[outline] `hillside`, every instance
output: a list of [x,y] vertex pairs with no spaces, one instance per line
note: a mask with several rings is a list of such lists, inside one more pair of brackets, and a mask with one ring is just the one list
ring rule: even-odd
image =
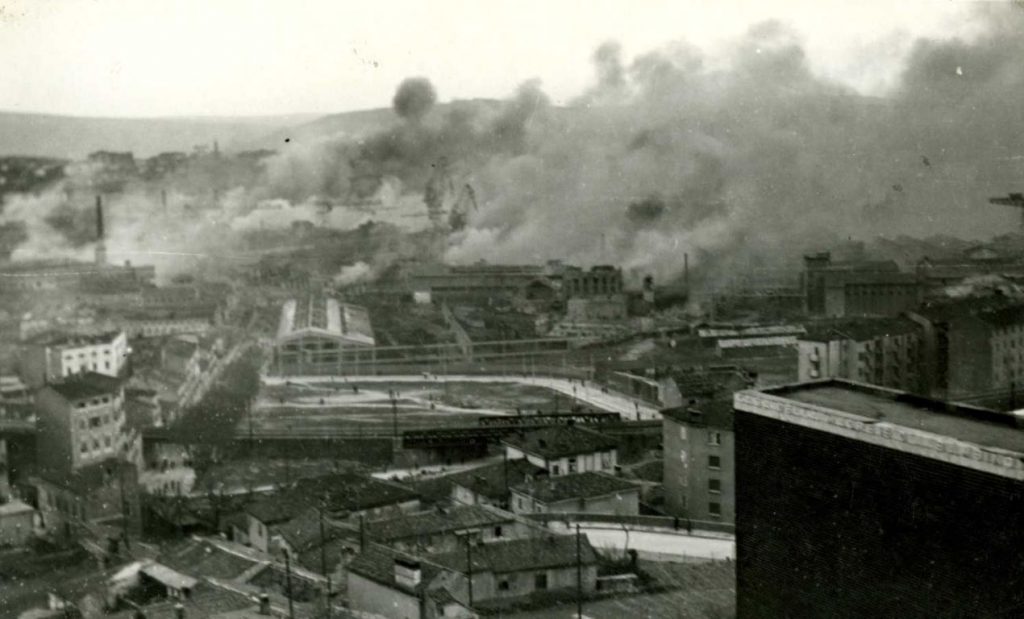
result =
[[312,115],[242,118],[100,118],[0,112],[0,155],[12,155],[80,159],[89,153],[99,150],[132,151],[138,157],[146,157],[168,151],[190,151],[198,144],[211,145],[216,139],[221,147],[228,150],[261,140],[266,136],[290,126],[300,125],[316,117]]

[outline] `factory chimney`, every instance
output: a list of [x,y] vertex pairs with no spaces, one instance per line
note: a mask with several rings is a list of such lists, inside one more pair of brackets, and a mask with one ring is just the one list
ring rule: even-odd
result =
[[97,236],[97,242],[95,252],[95,263],[100,266],[105,265],[107,260],[105,240],[103,212],[102,198],[101,195],[96,195],[96,214]]

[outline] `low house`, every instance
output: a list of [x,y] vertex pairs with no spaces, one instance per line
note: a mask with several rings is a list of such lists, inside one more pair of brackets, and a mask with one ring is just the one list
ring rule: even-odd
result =
[[309,509],[323,509],[330,520],[348,520],[353,523],[360,518],[380,519],[416,510],[420,505],[419,494],[398,483],[352,474],[345,473],[302,479],[290,488],[276,495],[267,497],[245,508],[249,522],[248,533],[250,546],[265,552],[272,552],[275,535],[279,537],[277,529]]
[[44,470],[34,482],[38,495],[38,503],[42,528],[53,536],[66,537],[81,531],[82,527],[94,532],[105,526],[120,533],[126,527],[131,534],[136,534],[141,528],[137,471],[133,463],[117,460],[109,460],[85,466],[73,472],[64,474]]
[[584,594],[592,593],[596,588],[598,556],[585,536],[549,534],[543,536],[470,546],[469,553],[464,549],[442,555],[432,555],[427,558],[434,563],[472,580],[472,600],[474,607],[499,606],[502,602],[529,597],[540,598],[581,588]]
[[405,551],[426,553],[454,551],[464,544],[467,535],[480,542],[486,542],[527,537],[535,533],[536,526],[521,520],[511,513],[488,506],[461,506],[448,509],[439,509],[418,513],[409,514],[386,520],[365,523],[368,538]]
[[639,503],[640,485],[601,473],[587,472],[533,481],[527,481],[512,488],[513,511],[518,514],[543,513],[579,513],[633,515],[639,514]]
[[431,561],[376,544],[371,544],[349,564],[347,572],[347,592],[350,609],[360,616],[382,617],[408,619],[427,619],[476,616],[469,607],[467,582],[464,577]]
[[339,523],[328,518],[317,508],[311,507],[292,520],[277,527],[277,535],[274,539],[274,550],[281,553],[287,553],[303,567],[319,573],[335,574],[339,566],[345,563],[359,551],[362,536],[358,527],[347,523]]
[[451,497],[452,503],[466,505],[489,505],[509,510],[510,489],[512,486],[531,478],[546,476],[548,472],[523,458],[499,463],[490,464],[447,476],[451,484]]
[[21,501],[13,498],[5,501],[4,497],[0,496],[0,548],[8,546],[22,546],[32,539],[34,528],[35,511],[32,507]]
[[295,503],[287,500],[281,496],[267,496],[247,506],[245,510],[248,522],[247,533],[249,546],[266,553],[272,552],[272,539],[277,533],[278,527],[296,518],[306,507],[305,503]]
[[563,425],[509,436],[503,442],[508,460],[525,459],[532,464],[548,471],[551,476],[555,476],[592,471],[601,471],[614,472],[617,466],[618,452],[618,442],[614,439],[594,431],[571,425]]

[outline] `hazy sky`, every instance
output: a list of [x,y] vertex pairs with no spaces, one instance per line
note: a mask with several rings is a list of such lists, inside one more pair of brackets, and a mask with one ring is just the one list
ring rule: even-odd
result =
[[915,36],[970,36],[969,4],[935,0],[929,2],[760,0],[752,2],[552,0],[433,0],[420,2],[321,0],[5,0],[0,6],[0,110],[100,116],[245,115],[332,112],[389,105],[395,87],[405,76],[424,75],[433,80],[441,99],[506,96],[522,81],[537,77],[557,104],[578,95],[592,79],[590,56],[601,42],[611,39],[621,42],[626,59],[677,40],[686,40],[713,53],[752,24],[772,17],[791,25],[803,36],[814,70],[873,94],[882,93],[898,73],[901,59]]

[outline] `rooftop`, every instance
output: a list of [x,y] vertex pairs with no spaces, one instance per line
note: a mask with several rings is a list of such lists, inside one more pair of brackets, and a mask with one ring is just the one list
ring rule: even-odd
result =
[[112,458],[82,467],[71,473],[67,473],[45,469],[40,472],[40,477],[57,486],[70,490],[79,496],[83,496],[123,476],[127,485],[131,483],[129,479],[136,474],[135,466],[128,462]]
[[28,342],[38,346],[61,347],[76,347],[91,346],[111,343],[115,339],[124,332],[117,330],[113,330],[97,333],[45,332],[29,338]]
[[547,475],[545,470],[532,464],[525,459],[514,459],[504,463],[500,462],[471,469],[444,477],[453,484],[466,488],[475,494],[496,500],[503,500],[508,497],[508,487],[524,480],[528,477],[535,477]]
[[[574,535],[546,534],[540,537],[533,537],[500,542],[493,542],[475,546],[471,553],[474,573],[485,571],[503,573],[573,566],[577,565],[577,541]],[[453,552],[430,556],[432,561],[453,571],[465,574],[468,570],[467,554],[464,549]],[[580,545],[580,564],[589,565],[596,563],[597,556],[588,539],[583,535]]]
[[717,399],[697,403],[697,404],[664,409],[660,411],[663,416],[683,424],[700,427],[707,427],[725,430],[733,430],[733,404],[731,399]]
[[417,500],[420,496],[411,489],[397,483],[354,474],[342,473],[302,479],[291,488],[279,494],[265,498],[248,506],[245,512],[267,524],[281,523],[291,520],[310,508],[319,507],[325,500],[327,512],[334,516]]
[[911,334],[917,332],[920,328],[918,324],[908,318],[900,317],[896,318],[868,318],[852,320],[823,321],[809,325],[806,335],[800,337],[801,340],[808,341],[826,342],[838,339],[851,339],[855,341],[865,341],[880,337]]
[[570,425],[552,427],[524,433],[511,435],[503,440],[504,444],[520,450],[527,453],[545,458],[556,458],[611,450],[617,448],[619,442],[614,439],[594,431]]
[[829,432],[840,433],[856,432],[856,438],[929,457],[935,457],[970,467],[1024,479],[1024,418],[983,408],[934,400],[899,391],[842,380],[827,380],[738,393],[735,399],[736,408]]
[[321,517],[320,510],[316,508],[309,508],[290,521],[278,527],[278,532],[295,552],[301,553],[312,548],[319,548],[323,540],[328,542],[337,539],[358,537],[358,531],[350,526],[342,526],[324,517],[322,522],[324,534],[321,539]]
[[[430,583],[444,568],[429,561],[424,561],[405,553],[377,544],[369,544],[366,550],[355,557],[347,567],[348,571],[359,575],[389,587],[409,592],[420,596]],[[422,573],[420,584],[413,588],[397,583],[395,577],[395,563],[396,559],[420,564]]]
[[383,541],[398,540],[491,526],[513,521],[515,518],[512,514],[484,506],[472,505],[443,510],[438,509],[367,523],[367,533],[371,538]]
[[71,376],[58,383],[49,384],[49,387],[68,400],[76,400],[103,395],[115,394],[119,391],[122,385],[121,379],[93,372],[87,372]]
[[316,333],[347,339],[367,345],[373,345],[375,342],[368,311],[364,307],[341,303],[335,298],[310,296],[286,301],[283,306],[278,331],[278,338],[288,338],[297,334]]
[[637,484],[605,474],[593,472],[585,472],[563,476],[550,477],[535,481],[530,480],[512,487],[514,491],[531,497],[541,502],[548,503],[577,499],[603,496],[638,489]]

